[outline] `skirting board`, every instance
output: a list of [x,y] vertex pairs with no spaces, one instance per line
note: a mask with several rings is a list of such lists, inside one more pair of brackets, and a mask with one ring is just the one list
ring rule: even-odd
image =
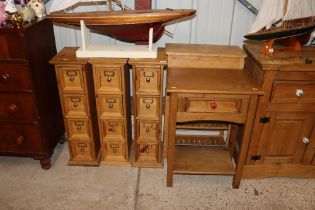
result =
[[152,45],[152,50],[150,52],[147,45],[96,45],[90,44],[89,47],[88,45],[84,51],[81,47],[76,52],[76,56],[84,58],[89,57],[89,58],[94,57],[99,57],[120,58],[157,58],[157,49],[156,45]]

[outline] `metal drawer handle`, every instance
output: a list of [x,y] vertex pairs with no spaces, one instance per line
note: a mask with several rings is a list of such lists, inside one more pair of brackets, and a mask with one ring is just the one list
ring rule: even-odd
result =
[[21,135],[17,137],[16,142],[16,143],[20,145],[24,143],[25,138]]
[[111,110],[113,108],[113,104],[109,104],[108,106]]
[[150,132],[150,128],[146,128],[145,130],[147,134],[148,133]]
[[311,143],[310,142],[309,138],[303,137],[302,142],[307,145],[307,144]]
[[107,82],[111,82],[112,78],[110,77],[108,77],[107,80]]
[[78,107],[79,103],[78,102],[74,102],[73,106],[76,107]]
[[8,81],[10,77],[9,73],[6,72],[6,73],[1,74],[0,80],[3,84],[4,83]]
[[296,92],[296,96],[299,97],[303,96],[304,95],[304,91],[301,89],[297,89]]
[[72,81],[74,81],[74,77],[72,75],[69,80]]
[[150,78],[148,76],[146,79],[147,84],[148,83],[150,83]]
[[117,153],[118,148],[119,150],[119,145],[117,144],[110,144],[110,146],[112,149],[113,153]]
[[79,147],[80,151],[81,152],[85,152],[86,147],[87,149],[87,144],[83,143],[78,143],[77,146]]
[[149,109],[150,108],[150,104],[146,104],[146,108]]

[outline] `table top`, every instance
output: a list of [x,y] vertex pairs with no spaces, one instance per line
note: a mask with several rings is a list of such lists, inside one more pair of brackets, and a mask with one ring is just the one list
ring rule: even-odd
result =
[[235,94],[258,95],[263,95],[263,92],[260,87],[258,83],[252,78],[248,72],[243,70],[227,69],[209,69],[187,68],[169,68],[167,74],[167,93],[214,93]]

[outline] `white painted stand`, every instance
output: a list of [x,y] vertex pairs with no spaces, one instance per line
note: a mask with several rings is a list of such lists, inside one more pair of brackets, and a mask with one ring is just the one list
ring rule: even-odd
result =
[[122,58],[157,58],[157,48],[155,44],[153,44],[153,28],[150,28],[148,36],[149,36],[149,45],[95,45],[91,44],[91,34],[89,29],[85,25],[83,20],[80,21],[81,27],[81,42],[82,46],[76,51],[76,57],[99,57]]

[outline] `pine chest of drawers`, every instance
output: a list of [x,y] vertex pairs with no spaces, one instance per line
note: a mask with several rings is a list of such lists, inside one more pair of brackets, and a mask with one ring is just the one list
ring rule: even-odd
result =
[[0,155],[20,156],[31,157],[39,160],[43,169],[50,169],[50,158],[53,153],[54,147],[64,134],[64,128],[55,74],[54,75],[53,66],[48,63],[56,52],[53,28],[52,23],[45,19],[33,23],[25,24],[19,28],[8,25],[0,27],[0,131]]

